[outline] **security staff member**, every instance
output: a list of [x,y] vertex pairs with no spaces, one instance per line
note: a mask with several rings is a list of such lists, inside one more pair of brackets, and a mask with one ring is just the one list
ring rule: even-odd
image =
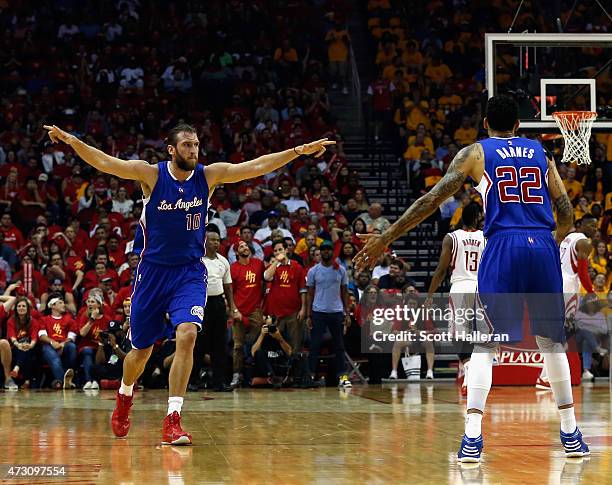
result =
[[220,236],[218,230],[210,224],[207,228],[206,247],[206,254],[203,260],[207,268],[208,280],[208,295],[204,315],[204,331],[198,336],[194,350],[194,366],[192,374],[192,381],[198,378],[203,362],[205,345],[210,351],[213,375],[213,387],[215,391],[224,392],[230,392],[234,389],[226,383],[227,351],[227,322],[226,299],[232,316],[234,313],[235,305],[233,297],[230,265],[227,259],[217,252],[220,245]]

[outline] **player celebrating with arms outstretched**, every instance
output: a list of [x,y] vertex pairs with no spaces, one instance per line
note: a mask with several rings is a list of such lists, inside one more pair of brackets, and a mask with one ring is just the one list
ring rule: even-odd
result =
[[[144,206],[140,223],[143,237],[141,259],[135,275],[132,299],[130,335],[132,349],[124,360],[123,376],[111,422],[114,434],[118,437],[126,437],[130,426],[129,414],[132,403],[134,384],[143,371],[156,340],[174,331],[176,335],[176,351],[169,377],[168,412],[163,424],[163,444],[191,444],[191,435],[181,429],[180,412],[193,363],[193,352],[197,331],[201,329],[206,298],[206,267],[202,261],[205,251],[205,231],[209,199],[215,187],[225,183],[234,183],[264,175],[278,169],[301,155],[321,156],[328,146],[336,142],[324,139],[238,164],[215,163],[205,167],[198,164],[199,142],[195,128],[186,124],[180,124],[168,132],[167,147],[171,160],[152,165],[145,161],[125,161],[108,155],[55,126],[45,126],[53,142],[63,142],[71,146],[80,157],[99,171],[121,178],[140,181],[144,195]],[[170,315],[170,326],[166,322],[165,315]]]
[[[478,297],[484,302],[489,321],[488,332],[494,336],[508,335],[510,341],[520,341],[523,317],[523,303],[527,304],[533,334],[544,357],[544,362],[561,419],[561,440],[567,457],[587,456],[589,451],[576,424],[568,360],[565,351],[563,287],[558,245],[573,226],[573,210],[554,162],[547,159],[543,147],[536,141],[515,136],[518,125],[518,106],[512,98],[500,94],[489,99],[483,124],[490,137],[465,147],[456,155],[442,180],[429,192],[420,198],[382,235],[363,235],[366,244],[355,258],[357,270],[373,266],[389,244],[414,227],[435,211],[440,204],[463,186],[465,179],[469,176],[478,183],[477,188],[482,195],[485,214],[484,233],[487,243],[478,272]],[[474,345],[468,378],[467,415],[465,433],[458,454],[460,462],[479,462],[483,445],[481,422],[492,379],[492,365],[496,349],[492,342]],[[557,209],[557,223],[554,237],[551,233],[555,228],[551,200]],[[516,302],[516,296],[520,296],[522,301]]]

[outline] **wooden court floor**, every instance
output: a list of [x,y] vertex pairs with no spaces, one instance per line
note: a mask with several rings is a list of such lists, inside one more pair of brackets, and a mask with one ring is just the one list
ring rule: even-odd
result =
[[18,483],[199,484],[226,483],[247,484],[360,483],[427,484],[463,483],[478,484],[573,483],[596,484],[612,483],[612,453],[611,394],[607,383],[574,388],[581,428],[593,452],[589,460],[565,460],[559,443],[557,414],[551,394],[524,387],[493,387],[488,410],[483,423],[485,434],[484,462],[475,468],[460,467],[454,459],[463,429],[464,402],[453,383],[409,384],[355,387],[347,392],[331,388],[306,390],[240,390],[231,394],[189,393],[183,409],[184,428],[194,435],[194,447],[161,447],[160,433],[167,400],[165,391],[145,391],[137,393],[132,415],[132,428],[127,439],[119,440],[112,436],[108,421],[114,404],[114,391],[36,391],[0,392],[0,464],[66,464],[68,475],[60,479],[0,479],[0,483]]

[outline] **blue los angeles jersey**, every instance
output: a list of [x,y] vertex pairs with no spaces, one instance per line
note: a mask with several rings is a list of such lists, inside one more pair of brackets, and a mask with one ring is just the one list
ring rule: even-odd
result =
[[544,150],[540,143],[534,140],[516,137],[506,138],[491,137],[480,141],[484,154],[485,169],[482,179],[476,188],[482,196],[485,215],[484,236],[489,237],[497,231],[522,229],[543,230],[553,230],[555,226],[548,188],[548,165]]
[[139,231],[136,231],[134,250],[143,248],[142,259],[151,263],[170,266],[190,264],[202,258],[205,252],[205,230],[207,219],[209,189],[202,166],[198,164],[188,179],[181,182],[174,178],[169,170],[168,161],[158,163],[158,180],[149,197],[144,199],[144,205],[140,223],[143,238],[141,247]]

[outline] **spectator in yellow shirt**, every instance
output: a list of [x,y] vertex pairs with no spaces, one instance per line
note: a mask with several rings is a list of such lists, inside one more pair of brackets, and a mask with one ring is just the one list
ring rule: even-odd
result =
[[291,46],[288,39],[284,39],[280,47],[275,50],[274,57],[274,61],[284,65],[287,65],[298,62],[298,57],[296,49]]
[[455,131],[454,136],[455,141],[459,143],[463,147],[476,142],[477,134],[477,130],[471,124],[469,117],[464,116],[462,120],[461,126]]
[[394,56],[392,64],[387,65],[384,69],[382,74],[383,78],[389,80],[393,80],[394,77],[397,70],[404,71],[404,65],[401,56]]
[[427,130],[431,128],[431,124],[428,116],[429,104],[427,101],[424,100],[419,103],[419,105],[414,107],[409,113],[406,125],[409,131],[415,131],[419,124],[423,124]]
[[386,66],[392,63],[393,59],[396,55],[396,50],[394,42],[386,41],[383,47],[377,54],[375,63],[380,66]]
[[448,84],[444,86],[444,94],[438,100],[439,108],[445,111],[453,111],[463,104],[462,98],[456,94],[452,94],[452,87]]
[[406,51],[402,55],[403,61],[407,67],[420,70],[423,63],[423,58],[422,54],[418,51],[416,46],[414,42],[409,42],[406,47]]
[[428,78],[439,88],[445,83],[452,78],[453,74],[449,67],[446,64],[442,63],[439,57],[434,57],[431,62],[428,66],[425,71],[425,76]]
[[[416,160],[420,159],[423,151],[424,150],[429,148],[426,146],[424,133],[417,133],[414,140],[412,144],[410,144],[404,154],[404,159],[409,160]],[[430,150],[431,153],[434,150]]]
[[605,275],[607,273],[608,255],[607,249],[606,245],[604,241],[600,241],[594,249],[590,257],[590,262],[591,266],[597,273],[601,273]]
[[576,175],[576,169],[571,166],[567,168],[567,177],[563,180],[563,184],[565,188],[569,198],[573,201],[582,195],[583,189],[582,184],[575,179]]
[[423,141],[424,145],[431,153],[435,153],[434,152],[433,140],[427,135],[425,127],[423,124],[419,124],[416,130],[416,134],[409,137],[408,140],[408,146],[415,144],[415,140],[420,133],[423,137]]
[[452,229],[456,228],[460,223],[461,225],[462,215],[463,210],[470,202],[470,198],[467,192],[461,193],[461,203],[454,212],[450,222],[450,228]]
[[350,40],[348,32],[339,22],[336,22],[334,28],[329,30],[326,35],[325,40],[328,44],[328,55],[330,74],[332,81],[332,88],[336,89],[339,82],[342,86],[342,90],[343,94],[348,94],[347,86],[348,66],[348,59]]
[[578,203],[575,207],[574,212],[575,217],[575,221],[577,221],[590,212],[590,207],[587,198],[583,196],[582,195],[579,199]]

